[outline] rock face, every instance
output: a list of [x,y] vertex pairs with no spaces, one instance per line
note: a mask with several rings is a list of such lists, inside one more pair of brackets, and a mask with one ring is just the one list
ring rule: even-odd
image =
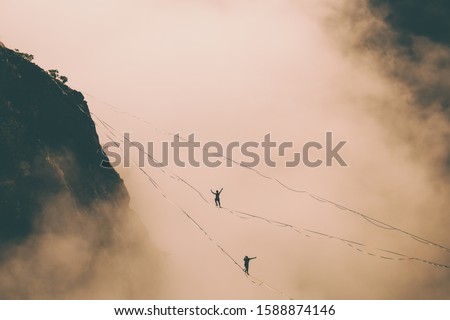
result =
[[123,206],[128,204],[127,193],[122,180],[115,170],[101,168],[100,164],[103,160],[107,161],[101,150],[97,134],[86,103],[82,94],[56,81],[36,65],[22,58],[14,52],[3,47],[0,51],[0,193],[0,241],[3,243],[25,237],[31,232],[33,221],[47,199],[64,191],[69,192],[75,203],[81,210],[90,208],[94,201],[104,201]]
[[[154,264],[151,247],[145,230],[136,215],[128,209],[129,196],[122,180],[114,168],[101,168],[100,163],[109,161],[102,152],[97,133],[87,105],[82,94],[54,79],[46,72],[17,52],[0,46],[0,298],[152,298],[155,282],[146,275]],[[141,285],[150,287],[142,291]]]

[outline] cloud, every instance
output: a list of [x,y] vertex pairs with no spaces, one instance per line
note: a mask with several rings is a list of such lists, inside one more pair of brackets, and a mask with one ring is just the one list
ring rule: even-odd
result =
[[153,246],[137,215],[131,211],[117,210],[117,206],[104,202],[97,202],[89,210],[79,210],[70,193],[62,193],[47,199],[44,208],[35,223],[34,233],[22,243],[9,247],[3,257],[0,267],[0,298],[5,299],[151,299],[157,297],[160,287],[159,253]]
[[[209,1],[198,1],[188,7],[177,1],[141,2],[139,8],[121,4],[103,21],[120,31],[120,46],[116,34],[105,33],[100,41],[87,32],[96,19],[85,17],[89,26],[76,25],[85,38],[61,37],[58,65],[80,88],[174,132],[194,133],[201,140],[235,141],[260,140],[269,131],[277,141],[292,141],[298,146],[309,140],[321,140],[325,131],[333,131],[337,139],[349,140],[342,152],[349,168],[257,168],[291,186],[308,190],[444,245],[448,243],[449,172],[448,168],[449,126],[446,108],[448,48],[425,38],[413,37],[411,47],[399,43],[395,31],[384,21],[385,13],[372,11],[367,2],[343,0],[339,1],[275,1],[229,2],[223,6],[211,6]],[[194,193],[169,179],[157,169],[150,172],[172,199],[180,203],[239,263],[244,255],[257,255],[250,269],[253,274],[294,297],[314,299],[448,299],[448,271],[416,261],[391,261],[363,254],[340,242],[322,237],[309,238],[253,220],[237,219],[199,201]],[[131,195],[132,205],[143,221],[157,248],[168,253],[160,260],[165,269],[161,276],[161,291],[153,292],[160,298],[281,298],[278,294],[254,285],[176,209],[157,193],[139,171],[120,169]],[[243,169],[170,168],[208,195],[210,188],[224,187],[222,203],[227,206],[303,227],[446,264],[450,264],[447,252],[422,244],[407,236],[378,228],[358,217],[300,195],[293,194]],[[141,122],[113,112],[91,98],[90,107],[119,132],[129,132],[142,142],[167,139]],[[93,274],[99,274],[98,281],[87,282],[86,290],[67,290],[69,297],[105,290],[108,268],[101,267]],[[85,247],[84,238],[61,242],[62,251]],[[39,44],[40,56],[53,57],[52,43]],[[76,54],[70,48],[92,43],[95,50]],[[3,279],[21,279],[18,269],[9,267]],[[48,278],[32,288],[29,294],[50,282]],[[116,260],[115,252],[127,251],[120,244],[109,259]],[[99,254],[99,267],[110,254]],[[117,294],[124,294],[125,289],[118,284]],[[84,261],[90,258],[81,254],[77,260]],[[89,235],[94,243],[99,241],[96,235]],[[46,249],[45,237],[39,242]],[[117,13],[122,18],[110,21]]]

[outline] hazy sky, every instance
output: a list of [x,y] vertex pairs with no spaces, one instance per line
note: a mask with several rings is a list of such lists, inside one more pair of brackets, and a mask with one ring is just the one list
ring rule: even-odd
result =
[[[58,0],[10,1],[0,0],[0,39],[6,46],[34,54],[36,63],[45,69],[56,69],[69,78],[68,86],[96,97],[85,96],[92,111],[120,132],[130,132],[133,139],[142,141],[172,141],[143,122],[113,111],[103,100],[167,130],[185,135],[192,133],[202,142],[261,141],[268,132],[277,141],[292,141],[297,148],[312,140],[324,143],[327,130],[333,132],[335,140],[348,140],[341,154],[350,166],[308,168],[301,165],[295,168],[258,166],[258,170],[280,179],[290,186],[315,193],[420,236],[448,246],[449,208],[448,170],[445,166],[448,150],[449,123],[439,100],[420,99],[424,88],[437,88],[433,94],[438,97],[450,78],[439,66],[450,59],[449,48],[425,38],[411,38],[414,60],[396,40],[396,33],[383,20],[383,12],[372,13],[363,1],[343,0],[217,1],[62,1]],[[243,168],[178,168],[171,166],[166,171],[177,173],[209,197],[210,204],[204,203],[195,192],[156,169],[146,168],[172,200],[184,208],[240,264],[244,255],[257,256],[251,263],[251,274],[290,296],[298,299],[428,298],[450,298],[448,269],[438,268],[416,261],[390,261],[361,253],[338,241],[321,237],[308,238],[291,231],[256,220],[239,218],[214,208],[213,197],[209,190],[223,187],[222,202],[224,206],[360,242],[449,265],[449,253],[421,244],[404,235],[375,227],[362,219],[304,195],[291,192]],[[158,297],[168,299],[185,298],[277,299],[284,297],[267,287],[255,285],[177,209],[160,195],[137,168],[118,168],[132,197],[131,205],[140,215],[156,248],[162,253]],[[104,128],[98,127],[99,136],[105,141]]]

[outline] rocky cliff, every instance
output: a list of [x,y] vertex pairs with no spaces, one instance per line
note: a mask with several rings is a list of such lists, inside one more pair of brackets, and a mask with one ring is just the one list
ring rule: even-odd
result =
[[[100,163],[108,160],[102,152],[95,126],[83,95],[67,86],[19,53],[0,46],[0,273],[0,296],[4,298],[147,298],[153,296],[155,282],[147,274],[154,262],[149,241],[145,231],[136,215],[128,209],[129,196],[122,180],[114,168],[101,168]],[[142,291],[140,283],[145,284],[150,287]]]

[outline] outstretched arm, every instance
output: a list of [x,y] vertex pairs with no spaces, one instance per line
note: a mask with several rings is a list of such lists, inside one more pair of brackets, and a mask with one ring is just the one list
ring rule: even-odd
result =
[[253,257],[248,259],[252,260],[250,259],[256,259],[258,257]]
[[223,190],[223,189],[222,187],[219,193],[220,194]]
[[211,193],[215,194],[215,192],[213,192],[210,188]]

